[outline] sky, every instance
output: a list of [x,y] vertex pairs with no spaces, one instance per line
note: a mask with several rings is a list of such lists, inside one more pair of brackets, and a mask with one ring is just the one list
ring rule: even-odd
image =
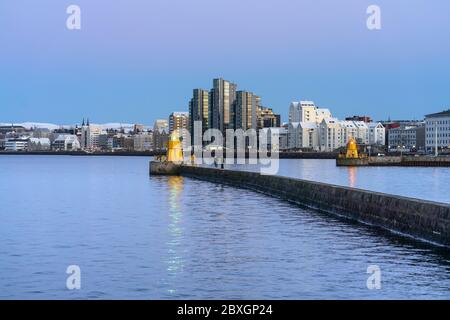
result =
[[[313,100],[318,106],[329,108],[338,119],[353,115],[368,115],[376,119],[421,119],[425,114],[450,109],[450,0],[189,0],[0,0],[0,121],[6,123],[31,121],[64,124],[80,123],[84,116],[96,123],[115,122],[153,124],[154,120],[167,117],[173,111],[187,111],[193,88],[211,88],[213,78],[222,77],[238,84],[238,89],[253,91],[262,97],[262,104],[273,108],[286,121],[290,101]],[[67,6],[75,4],[81,8],[81,30],[70,30],[66,28]],[[366,25],[368,5],[377,4],[381,10],[381,30],[369,30]]]

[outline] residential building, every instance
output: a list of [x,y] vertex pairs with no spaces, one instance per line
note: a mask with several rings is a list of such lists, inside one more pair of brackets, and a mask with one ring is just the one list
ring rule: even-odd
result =
[[[369,128],[366,122],[362,121],[354,121],[354,124],[356,128],[356,136],[354,137],[359,144],[368,145],[369,143]],[[344,144],[347,144],[349,140],[345,139],[343,141]]]
[[[266,149],[270,151],[274,151],[276,152],[286,150],[288,149],[288,129],[287,129],[283,127],[272,127],[268,128],[262,128],[259,133],[261,136],[261,134],[265,134],[267,143]],[[279,139],[277,144],[276,141],[272,141],[272,133],[273,135],[278,134]]]
[[209,129],[210,122],[210,94],[208,90],[198,89],[193,89],[193,96],[189,103],[189,122],[190,120],[189,130],[193,140],[194,124],[195,121],[201,122],[201,126],[202,130],[201,134],[203,135],[204,132]]
[[288,131],[288,149],[312,149],[316,150],[319,146],[319,129],[318,131],[319,126],[315,123],[311,122],[294,122],[289,124]]
[[425,150],[425,128],[424,123],[420,125],[401,125],[397,127],[391,128],[388,132],[388,148],[391,150],[401,150],[405,151],[420,150]]
[[379,122],[371,122],[366,125],[368,125],[369,133],[369,144],[371,145],[375,145],[382,146],[386,144],[386,137],[385,139],[386,132],[384,126]]
[[172,134],[174,132],[180,137],[182,138],[182,146],[183,150],[187,150],[190,146],[189,123],[190,125],[189,118],[189,112],[172,112],[169,117],[169,134]]
[[237,91],[235,103],[233,105],[234,112],[233,113],[234,126],[232,127],[235,129],[242,129],[245,131],[249,129],[257,129],[257,121],[256,117],[257,107],[257,101],[256,97],[253,93],[245,91]]
[[65,134],[61,134],[53,141],[52,145],[52,149],[56,151],[75,151],[81,149],[81,145],[76,135]]
[[425,142],[426,151],[431,152],[436,152],[436,145],[438,151],[444,149],[450,149],[450,109],[440,112],[426,115],[425,118],[426,144]]
[[169,140],[169,125],[167,120],[156,120],[153,129],[153,142],[154,150],[157,151],[165,151],[167,148],[167,144]]
[[225,130],[228,129],[233,128],[234,121],[233,120],[233,107],[236,97],[236,91],[237,85],[221,78],[213,79],[213,87],[210,93],[210,101],[211,105],[210,110],[210,117],[209,121],[210,125],[210,128],[214,128],[219,130],[225,133]]
[[149,151],[153,150],[153,133],[142,133],[140,134],[134,135],[134,150],[137,151]]
[[27,136],[26,138],[15,138],[7,139],[5,142],[5,151],[12,151],[16,152],[19,151],[23,151],[27,150],[29,140]]
[[315,105],[313,101],[302,101],[298,102],[292,102],[290,106],[289,113],[289,122],[312,122],[317,124],[321,123],[323,119],[330,118],[332,117],[330,110],[325,108],[319,108]]
[[257,101],[257,128],[258,130],[264,128],[276,127],[280,127],[281,125],[281,118],[279,114],[275,114],[272,109],[267,107],[259,106]]
[[324,118],[319,125],[319,145],[320,151],[325,151],[330,152],[335,150],[343,145],[343,137],[341,124],[339,120],[335,118]]

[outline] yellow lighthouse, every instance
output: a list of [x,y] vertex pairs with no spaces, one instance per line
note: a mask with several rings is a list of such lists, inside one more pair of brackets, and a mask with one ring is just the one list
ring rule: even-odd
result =
[[175,131],[170,136],[168,144],[167,155],[167,161],[172,162],[179,163],[183,162],[183,156],[182,143],[179,138]]
[[346,158],[349,159],[354,159],[358,158],[358,152],[356,140],[353,138],[351,138],[347,144]]

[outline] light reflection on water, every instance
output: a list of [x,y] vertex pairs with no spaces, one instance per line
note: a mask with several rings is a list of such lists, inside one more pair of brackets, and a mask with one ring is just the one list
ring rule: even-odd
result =
[[[0,298],[51,299],[118,299],[208,299],[276,299],[323,298],[364,299],[449,298],[450,276],[450,258],[448,250],[432,247],[379,230],[306,209],[250,191],[181,177],[148,177],[148,159],[136,157],[15,157],[0,157],[0,271]],[[69,292],[65,287],[66,269],[69,264],[79,264],[82,271],[82,290]],[[368,264],[378,264],[382,271],[382,289],[373,291],[366,288]],[[341,175],[349,183],[350,171],[345,167]],[[355,170],[356,186],[360,185],[360,170]],[[299,170],[306,174],[306,169],[295,166]]]

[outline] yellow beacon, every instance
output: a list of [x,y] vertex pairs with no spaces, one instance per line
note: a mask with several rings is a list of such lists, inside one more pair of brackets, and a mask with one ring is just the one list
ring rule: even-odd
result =
[[358,158],[358,150],[356,140],[353,138],[351,138],[348,143],[347,145],[346,158],[349,159],[354,159]]
[[177,135],[174,131],[170,136],[168,144],[167,157],[167,161],[172,162],[179,163],[183,162],[183,156],[182,143]]

